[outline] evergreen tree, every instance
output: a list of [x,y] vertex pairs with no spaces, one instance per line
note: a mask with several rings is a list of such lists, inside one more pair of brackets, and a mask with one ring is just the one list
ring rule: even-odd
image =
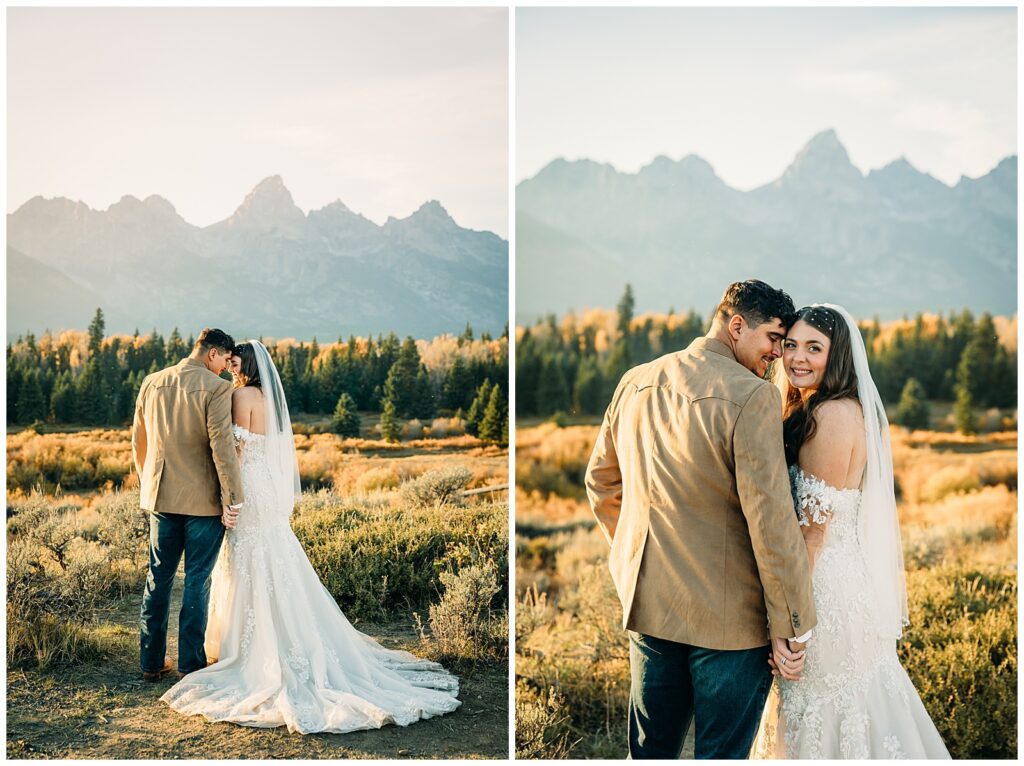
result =
[[421,364],[415,380],[415,399],[413,407],[414,416],[423,421],[429,421],[434,417],[436,410],[436,396],[428,373],[425,366]]
[[569,410],[569,387],[562,366],[557,358],[552,355],[545,358],[541,371],[536,397],[536,410],[538,414],[545,416],[561,411],[565,412]]
[[492,385],[489,380],[485,379],[483,383],[479,386],[465,418],[465,422],[466,432],[474,436],[479,436],[479,425],[491,397]]
[[977,421],[974,413],[972,401],[968,386],[963,386],[958,383],[956,387],[956,398],[954,408],[954,416],[957,429],[962,433],[967,435],[976,433],[977,427]]
[[383,403],[380,420],[381,434],[384,439],[389,442],[398,442],[400,439],[401,429],[397,421],[396,409],[394,403],[389,399],[385,398]]
[[294,407],[297,411],[304,409],[301,394],[301,384],[295,362],[295,354],[289,353],[285,361],[280,374],[283,391],[290,408]]
[[388,372],[384,385],[384,398],[391,401],[395,407],[397,415],[404,418],[415,416],[419,401],[417,379],[421,364],[418,350],[415,341],[412,337],[407,337],[400,349],[396,359]]
[[461,354],[457,354],[446,375],[442,388],[442,406],[448,409],[455,410],[468,407],[474,394],[472,373]]
[[11,354],[8,352],[7,367],[7,391],[6,396],[7,420],[8,426],[16,423],[18,418],[17,413],[17,407],[24,378],[24,375],[19,364],[13,359]]
[[502,443],[502,435],[506,432],[504,425],[507,418],[507,406],[499,386],[494,385],[491,391],[487,406],[479,423],[478,431],[479,438],[484,442]]
[[356,410],[356,403],[348,393],[342,393],[335,407],[330,425],[331,431],[344,437],[359,437],[361,428],[360,418]]
[[175,362],[188,356],[191,351],[191,346],[187,346],[183,340],[177,327],[175,327],[168,339],[166,350],[166,356],[169,361]]
[[605,383],[596,357],[590,356],[583,359],[578,370],[574,386],[573,397],[575,412],[582,414],[599,414],[607,403],[605,395]]
[[90,359],[76,383],[76,396],[78,408],[78,421],[87,425],[97,425],[110,424],[112,417],[112,399],[111,394],[106,385],[98,359],[94,357]]
[[51,417],[55,423],[66,424],[74,422],[77,414],[77,404],[75,383],[70,370],[66,370],[57,376],[51,397],[50,406]]
[[26,375],[22,384],[17,404],[17,421],[23,423],[31,423],[37,420],[44,420],[47,415],[47,407],[42,388],[39,369],[33,369]]
[[956,398],[954,408],[954,416],[957,429],[964,434],[974,434],[977,429],[977,423],[974,412],[974,401],[971,393],[975,386],[972,377],[976,366],[969,360],[968,350],[966,347],[957,370],[957,381],[955,389]]
[[526,329],[516,344],[516,371],[517,415],[521,417],[538,413],[536,396],[543,362],[538,345],[530,329]]
[[460,346],[467,342],[473,342],[474,336],[473,329],[468,321],[463,332],[459,337],[458,340]]
[[101,308],[97,308],[96,312],[93,319],[88,328],[88,344],[89,356],[92,357],[99,354],[105,334],[105,321],[103,312]]
[[894,422],[909,429],[927,429],[930,424],[930,414],[925,389],[916,378],[909,378],[903,389],[894,419]]

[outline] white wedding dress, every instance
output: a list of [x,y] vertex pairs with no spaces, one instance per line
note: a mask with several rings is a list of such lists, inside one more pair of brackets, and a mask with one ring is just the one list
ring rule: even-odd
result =
[[911,681],[898,660],[895,641],[878,635],[879,613],[872,600],[867,566],[858,535],[862,491],[855,489],[839,490],[793,466],[789,474],[800,525],[828,523],[824,544],[813,573],[813,598],[818,620],[807,648],[802,678],[794,683],[778,679],[774,681],[751,754],[753,758],[799,759],[946,759],[951,758]]
[[234,529],[228,530],[213,576],[206,644],[207,655],[219,660],[206,668],[188,674],[161,697],[176,711],[253,727],[287,727],[289,731],[342,733],[394,724],[404,726],[421,719],[453,712],[458,706],[458,680],[436,663],[420,659],[407,652],[387,649],[353,627],[319,579],[289,524],[290,506],[283,511],[275,493],[265,451],[265,437],[235,425],[234,433],[241,446],[241,476],[245,501]]

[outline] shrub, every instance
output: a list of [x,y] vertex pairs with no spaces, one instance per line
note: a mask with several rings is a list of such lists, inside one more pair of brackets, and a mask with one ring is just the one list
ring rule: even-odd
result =
[[976,571],[969,568],[949,567],[909,573],[910,623],[899,648],[901,660],[954,759],[1015,758],[1017,750],[1017,645],[1017,588],[1015,575]]
[[462,493],[472,476],[472,472],[465,467],[457,466],[428,471],[420,476],[402,484],[401,491],[404,500],[416,507],[458,505],[464,505]]
[[400,483],[400,478],[395,468],[390,466],[369,469],[360,473],[355,483],[355,490],[360,494],[366,494],[377,491],[396,489]]
[[[434,644],[432,648],[438,659],[479,659],[486,656],[503,656],[507,653],[508,625],[506,615],[493,615],[491,608],[494,597],[502,590],[492,565],[472,565],[457,572],[449,571],[439,574],[444,591],[439,603],[429,605],[429,623]],[[421,639],[426,640],[421,625]]]
[[130,631],[114,629],[99,625],[96,619],[111,585],[110,571],[100,546],[77,539],[74,556],[68,558],[66,570],[55,569],[38,545],[31,541],[16,538],[8,544],[7,577],[7,659],[10,666],[28,661],[43,667],[65,663],[99,659],[126,654],[137,635]]
[[419,419],[413,418],[405,423],[401,429],[401,434],[404,439],[419,439],[424,437],[424,427],[422,423]]
[[354,507],[353,502],[326,491],[305,495],[292,517],[292,527],[324,585],[351,619],[382,619],[416,610],[425,610],[438,592],[440,584],[439,572],[451,570],[467,559],[467,551],[473,551],[476,560],[494,565],[505,590],[508,549],[508,504],[478,503],[463,509],[431,508]]
[[522,759],[540,759],[559,760],[569,758],[572,746],[569,742],[569,718],[565,697],[553,688],[538,692],[523,680],[517,680],[515,699],[515,757]]
[[442,438],[450,436],[458,436],[466,434],[465,423],[460,417],[453,417],[449,418],[437,418],[433,419],[430,427],[431,437],[436,438]]

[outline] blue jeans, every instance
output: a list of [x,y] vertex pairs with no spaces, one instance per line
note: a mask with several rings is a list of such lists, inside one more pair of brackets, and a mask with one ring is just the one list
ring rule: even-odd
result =
[[178,671],[186,673],[206,667],[207,661],[204,644],[207,623],[211,573],[216,562],[225,531],[219,516],[195,516],[150,513],[149,570],[142,602],[140,625],[140,665],[144,672],[157,672],[163,667],[166,649],[171,590],[180,560],[184,554],[185,581],[179,620]]
[[768,658],[769,647],[730,651],[701,648],[630,631],[631,688],[629,710],[629,752],[632,759],[678,759],[687,730],[695,717],[695,758],[700,759],[747,759],[766,702],[772,679]]

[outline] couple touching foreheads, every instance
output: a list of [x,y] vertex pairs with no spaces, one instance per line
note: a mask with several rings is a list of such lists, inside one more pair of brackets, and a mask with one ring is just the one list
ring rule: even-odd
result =
[[[452,711],[459,706],[458,681],[439,665],[400,651],[386,649],[351,625],[319,579],[288,522],[301,491],[290,417],[279,374],[266,347],[256,339],[237,344],[224,331],[204,328],[188,358],[145,379],[140,387],[133,425],[133,457],[140,480],[141,507],[150,512],[149,569],[141,611],[141,666],[145,680],[156,681],[172,672],[172,661],[165,656],[171,587],[183,556],[185,580],[179,622],[177,671],[184,676],[161,697],[177,711],[254,727],[284,726],[296,732],[343,732],[411,722]],[[235,385],[220,376],[229,368]]]
[[586,471],[587,492],[599,525],[611,545],[610,566],[630,638],[629,752],[632,758],[677,758],[692,720],[696,758],[949,758],[948,752],[897,656],[896,643],[907,620],[906,589],[895,499],[888,425],[856,321],[839,305],[815,305],[796,310],[788,294],[757,280],[730,284],[716,310],[710,331],[683,350],[629,370],[618,382]]

